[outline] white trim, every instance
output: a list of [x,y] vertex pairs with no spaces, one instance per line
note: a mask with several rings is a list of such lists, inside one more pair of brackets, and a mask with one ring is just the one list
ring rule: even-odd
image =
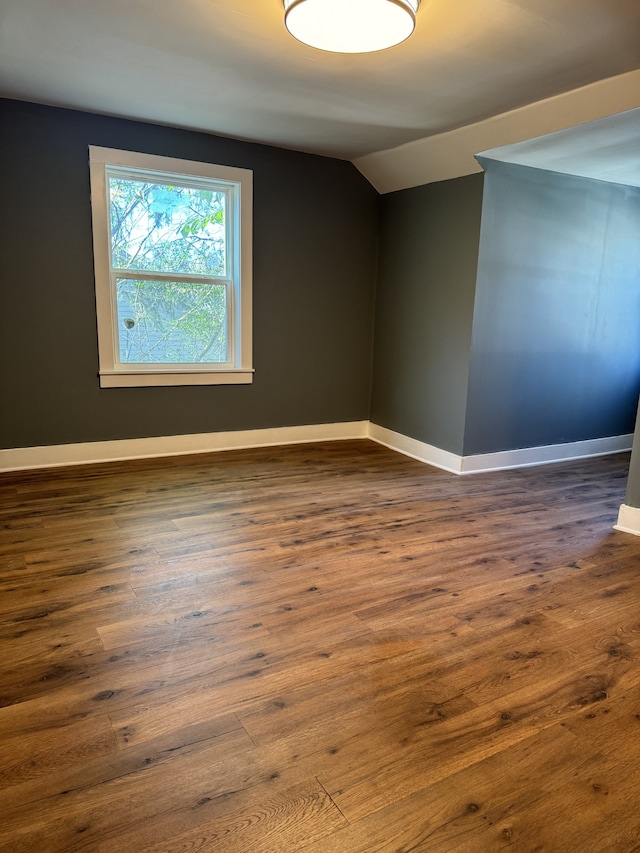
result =
[[74,444],[5,449],[0,449],[0,471],[14,471],[144,458],[194,454],[229,450],[323,441],[367,438],[368,421],[359,421],[224,432],[91,442]]
[[178,371],[178,370],[148,373],[137,371],[127,370],[122,372],[116,371],[100,371],[100,388],[109,388],[167,386],[242,384],[252,384],[254,369],[247,370],[191,371]]
[[369,438],[387,447],[417,460],[449,472],[462,475],[520,468],[612,454],[630,450],[633,442],[633,434],[553,445],[528,448],[468,456],[460,456],[374,424],[369,423]]
[[460,456],[372,423],[370,423],[368,435],[370,439],[386,447],[422,462],[452,473],[458,474],[462,473],[463,458]]
[[504,145],[520,142],[626,111],[640,106],[640,70],[636,70],[576,89],[461,128],[427,137],[387,150],[377,152],[355,159],[354,164],[376,189],[382,194],[475,173],[483,171],[474,157],[476,153]]
[[614,528],[619,531],[629,533],[640,537],[640,508],[638,508],[622,504],[619,510],[618,520]]
[[[100,366],[100,388],[143,386],[245,384],[253,382],[252,355],[252,272],[253,174],[251,170],[89,145],[89,159],[99,362]],[[180,369],[181,365],[120,365],[117,340],[117,312],[112,282],[111,256],[107,181],[109,167],[138,170],[155,177],[184,175],[187,183],[205,178],[226,186],[229,205],[233,208],[233,217],[227,217],[227,243],[231,273],[227,293],[229,363],[197,370],[193,365]],[[223,277],[203,277],[208,279],[228,283]],[[184,280],[193,280],[193,276],[187,275]],[[229,218],[234,224],[229,228]]]
[[511,469],[607,455],[630,450],[633,442],[633,434],[552,445],[481,454],[463,457],[461,473],[467,474]]
[[463,457],[366,421],[248,430],[91,442],[61,445],[0,449],[0,471],[12,471],[153,457],[158,457],[323,441],[369,438],[375,442],[424,463],[454,474],[469,474],[504,470],[605,455],[630,450],[634,435],[627,435],[563,444]]

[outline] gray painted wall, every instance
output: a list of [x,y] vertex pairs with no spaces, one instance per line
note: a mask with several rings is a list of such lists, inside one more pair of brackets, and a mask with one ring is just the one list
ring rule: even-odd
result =
[[462,454],[475,286],[482,203],[483,175],[474,175],[389,194],[381,199],[381,238],[378,274],[371,419],[376,424],[457,454]]
[[[3,448],[367,419],[369,410],[378,195],[350,163],[187,131],[4,100],[0,102],[0,232],[3,241],[0,256],[0,444]],[[248,386],[99,389],[87,146],[91,144],[254,169],[254,385]]]
[[465,455],[626,434],[633,431],[640,381],[640,189],[558,174],[482,159],[486,172],[464,450]]
[[[619,434],[632,431],[640,382],[640,280],[640,191],[503,164],[488,164],[489,172],[390,194],[381,199],[351,164],[203,134],[10,101],[0,101],[0,231],[3,243],[0,255],[0,448],[366,419],[451,452],[468,454]],[[254,341],[256,376],[253,386],[120,389],[98,388],[87,150],[89,143],[253,168],[255,184],[254,239],[255,280]],[[640,506],[640,448],[635,446],[627,501]],[[372,354],[376,242],[380,234],[374,349]],[[482,242],[477,270],[482,214]]]

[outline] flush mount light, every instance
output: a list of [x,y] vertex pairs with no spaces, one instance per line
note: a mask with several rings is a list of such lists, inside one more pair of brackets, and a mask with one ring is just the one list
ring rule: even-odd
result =
[[318,49],[343,53],[361,53],[381,50],[397,44],[408,38],[414,30],[416,15],[420,0],[284,0],[286,27],[296,39]]

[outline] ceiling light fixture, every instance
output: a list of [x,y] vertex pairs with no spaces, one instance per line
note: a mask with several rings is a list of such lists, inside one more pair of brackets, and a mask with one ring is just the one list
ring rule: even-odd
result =
[[295,38],[308,45],[322,50],[344,53],[362,53],[386,49],[407,39],[413,32],[420,0],[284,0],[286,27]]

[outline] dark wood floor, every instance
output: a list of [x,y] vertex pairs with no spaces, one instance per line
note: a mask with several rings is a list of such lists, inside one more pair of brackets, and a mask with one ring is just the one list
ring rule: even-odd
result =
[[310,445],[0,476],[0,851],[40,853],[187,853],[436,853],[637,851],[640,846],[640,538],[612,530],[625,489],[628,455],[467,478],[443,473],[364,441]]

